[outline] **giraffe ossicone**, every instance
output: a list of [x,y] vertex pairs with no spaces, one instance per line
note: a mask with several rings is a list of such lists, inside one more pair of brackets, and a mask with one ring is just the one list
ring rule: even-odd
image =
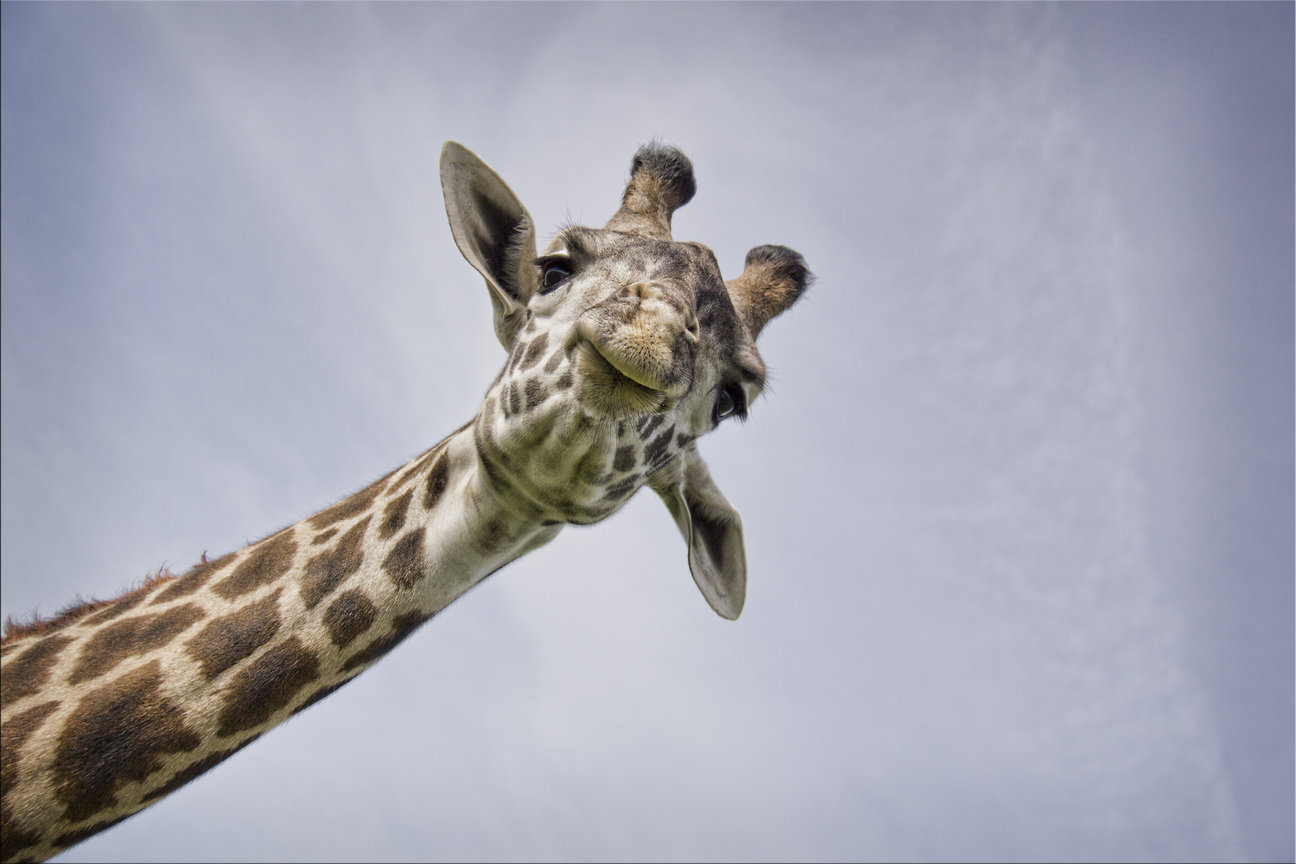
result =
[[486,281],[497,337],[509,355],[473,419],[434,447],[349,497],[239,551],[201,563],[180,577],[155,579],[115,601],[80,605],[47,622],[7,627],[0,655],[3,860],[42,860],[120,821],[185,784],[359,674],[457,597],[509,562],[553,539],[564,524],[592,524],[614,513],[645,485],[660,496],[684,538],[689,569],[708,603],[724,618],[738,618],[746,596],[746,566],[741,520],[711,478],[696,441],[729,417],[743,417],[766,381],[756,339],[767,322],[797,301],[811,278],[802,257],[784,246],[758,246],[748,254],[743,272],[726,283],[709,248],[671,238],[671,215],[696,189],[690,160],[674,148],[652,145],[636,153],[620,208],[603,228],[564,227],[538,255],[533,218],[503,180],[477,156],[453,141],[443,147],[440,172],[449,224],[460,251]]

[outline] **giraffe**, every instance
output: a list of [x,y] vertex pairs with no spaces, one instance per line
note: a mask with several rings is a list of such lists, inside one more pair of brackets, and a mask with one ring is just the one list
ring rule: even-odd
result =
[[347,498],[232,553],[199,563],[181,576],[159,575],[113,601],[82,603],[49,620],[8,626],[0,651],[2,831],[4,860],[42,860],[122,820],[179,788],[357,676],[463,593],[514,559],[552,540],[565,524],[591,524],[607,518],[646,485],[661,498],[684,539],[690,572],[711,608],[727,619],[737,619],[746,599],[746,564],[740,516],[712,481],[696,440],[730,417],[745,418],[767,375],[754,341],[767,322],[797,301],[811,279],[801,255],[783,246],[752,248],[741,274],[726,282],[707,246],[671,239],[671,214],[694,196],[692,163],[677,149],[652,143],[636,152],[620,207],[603,228],[562,228],[539,256],[531,215],[504,181],[474,153],[451,141],[441,152],[440,175],[450,229],[459,250],[486,281],[496,336],[509,355],[473,419],[436,445]]

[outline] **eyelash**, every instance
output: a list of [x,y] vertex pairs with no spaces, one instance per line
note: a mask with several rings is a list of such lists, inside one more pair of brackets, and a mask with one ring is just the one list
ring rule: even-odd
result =
[[[550,293],[563,285],[571,276],[574,268],[571,259],[565,256],[548,256],[536,259],[534,263],[540,270],[539,282],[540,284],[539,293],[544,294]],[[556,280],[551,283],[548,281],[551,274],[560,274]]]
[[747,420],[748,408],[745,391],[736,384],[723,385],[717,395],[715,405],[713,409],[713,422],[717,424],[730,417],[736,416],[741,420]]

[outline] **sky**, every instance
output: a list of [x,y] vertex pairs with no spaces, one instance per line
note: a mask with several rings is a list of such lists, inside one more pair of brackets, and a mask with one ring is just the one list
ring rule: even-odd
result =
[[436,174],[442,141],[460,140],[504,176],[548,236],[568,221],[601,226],[617,207],[634,149],[655,138],[682,148],[694,161],[699,192],[674,218],[674,237],[709,244],[729,277],[752,246],[777,242],[801,251],[817,278],[806,298],[761,335],[773,383],[750,417],[699,442],[714,478],[744,517],[750,589],[740,621],[721,621],[695,591],[677,530],[655,496],[643,493],[602,525],[573,529],[484,582],[360,678],[167,799],[62,855],[60,861],[421,860],[1293,860],[1293,799],[1293,4],[1221,4],[2,4],[0,241],[2,614],[52,613],[76,597],[111,597],[151,571],[230,551],[326,506],[426,449],[470,418],[502,363],[483,282],[452,245]]

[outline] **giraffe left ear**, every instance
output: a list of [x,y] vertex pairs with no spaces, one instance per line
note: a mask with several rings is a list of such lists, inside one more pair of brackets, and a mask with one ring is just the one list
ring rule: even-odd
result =
[[506,183],[481,159],[457,142],[447,141],[443,148],[440,161],[440,175],[448,219],[455,242],[467,261],[485,277],[491,298],[497,337],[507,350],[511,350],[517,332],[525,321],[525,306],[537,287],[537,276],[533,262],[536,256],[534,227],[529,213]]
[[651,485],[667,506],[688,546],[688,561],[693,578],[709,604],[722,617],[733,621],[739,617],[745,602],[746,578],[745,550],[740,516],[711,479],[708,469],[694,446],[685,451],[683,475],[677,481]]

